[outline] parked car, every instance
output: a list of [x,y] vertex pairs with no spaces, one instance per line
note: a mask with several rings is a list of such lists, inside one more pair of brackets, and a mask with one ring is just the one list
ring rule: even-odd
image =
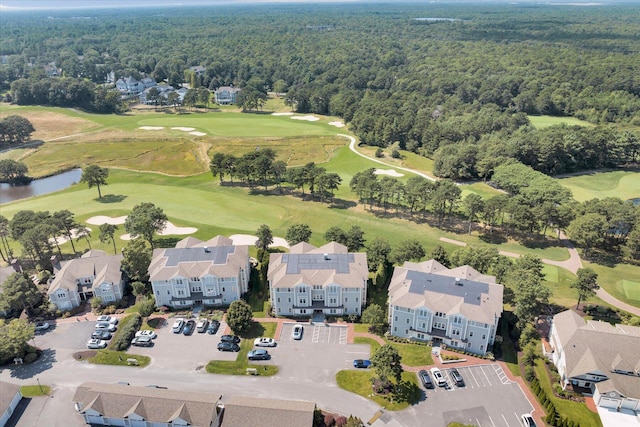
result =
[[248,355],[248,359],[251,360],[269,360],[271,357],[267,350],[263,349],[257,349],[249,351]]
[[202,333],[206,332],[209,322],[207,319],[200,319],[197,324],[196,327],[198,333]]
[[224,335],[220,337],[221,342],[228,342],[235,343],[235,344],[239,343],[241,339],[237,336],[233,335]]
[[193,320],[188,320],[185,325],[183,330],[183,334],[185,335],[189,335],[193,334],[194,330],[195,330],[196,322]]
[[536,427],[536,424],[533,418],[530,414],[525,414],[521,415],[521,421],[524,427]]
[[356,368],[365,368],[363,369],[369,368],[369,367],[371,364],[370,360],[362,359],[355,359],[353,362],[353,366]]
[[135,337],[141,337],[145,336],[151,338],[151,339],[155,339],[157,336],[157,335],[154,331],[150,330],[140,330],[136,332]]
[[111,332],[115,332],[117,328],[116,325],[109,323],[100,322],[96,324],[95,329],[96,330],[101,330]]
[[276,341],[272,338],[263,337],[261,338],[256,338],[254,341],[254,345],[258,347],[275,347],[276,345]]
[[431,373],[436,384],[441,387],[445,387],[447,384],[446,380],[443,375],[441,371],[438,368],[434,367],[435,368],[431,368]]
[[45,322],[37,322],[35,325],[35,331],[37,332],[46,330],[50,327],[49,323]]
[[449,370],[449,374],[457,386],[463,386],[465,385],[464,381],[462,377],[456,368],[453,368]]
[[181,333],[185,323],[184,319],[180,318],[179,318],[174,321],[172,328],[173,333]]
[[137,336],[139,337],[134,337],[132,341],[131,340],[131,345],[144,347],[148,347],[153,345],[153,342],[151,337],[147,336]]
[[424,370],[420,370],[418,373],[418,376],[421,382],[424,387],[430,389],[434,389],[435,387],[430,375],[428,371]]
[[106,340],[110,340],[112,338],[112,334],[108,331],[104,330],[94,330],[91,336],[92,339]]
[[303,330],[304,330],[303,326],[299,324],[297,324],[293,326],[292,337],[294,340],[298,340],[302,339]]
[[219,343],[218,342],[217,349],[220,351],[225,351],[238,352],[241,348],[236,344],[232,342],[228,341],[223,341]]
[[116,325],[120,322],[119,321],[117,318],[110,316],[106,315],[102,315],[97,318],[98,323],[99,322],[102,322],[111,323],[115,325]]
[[106,348],[107,344],[107,342],[103,340],[95,339],[91,339],[87,341],[87,348],[92,349],[101,349]]
[[207,329],[207,333],[210,334],[215,335],[219,329],[220,323],[218,320],[212,320],[209,325]]

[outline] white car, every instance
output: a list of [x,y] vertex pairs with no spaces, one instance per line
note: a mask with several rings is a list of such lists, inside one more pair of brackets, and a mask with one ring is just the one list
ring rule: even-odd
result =
[[521,415],[521,420],[524,427],[536,427],[536,424],[533,418],[530,414],[525,414]]
[[110,323],[116,325],[120,322],[119,321],[117,318],[106,315],[102,315],[97,318],[98,323],[99,322]]
[[107,342],[103,340],[95,339],[91,339],[87,341],[87,348],[92,349],[101,349],[106,348],[107,344]]
[[303,330],[304,330],[303,326],[299,324],[297,324],[293,326],[292,337],[294,340],[298,340],[302,339]]
[[36,332],[46,330],[50,327],[49,323],[45,322],[37,322],[35,325],[35,330]]
[[261,338],[256,338],[254,341],[254,345],[258,347],[275,347],[276,345],[276,341],[272,338],[263,337]]
[[150,330],[140,330],[135,333],[135,337],[148,337],[152,339],[154,339],[158,336],[157,335],[154,331]]
[[185,323],[184,319],[180,318],[179,318],[175,320],[173,325],[172,327],[172,331],[175,333],[181,333],[183,327]]
[[437,385],[441,387],[446,387],[447,383],[442,373],[438,368],[434,367],[435,368],[431,368],[431,372],[434,379],[434,381]]
[[110,323],[100,323],[100,322],[96,324],[95,330],[99,330],[111,332],[115,332],[117,328],[114,324]]

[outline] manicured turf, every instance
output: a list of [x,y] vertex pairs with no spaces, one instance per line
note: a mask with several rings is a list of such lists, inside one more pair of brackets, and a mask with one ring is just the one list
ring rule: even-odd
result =
[[[640,268],[627,264],[618,264],[611,266],[600,265],[583,260],[584,267],[591,267],[598,275],[598,284],[614,297],[631,305],[640,306],[640,300],[629,298],[623,286],[622,279],[632,282],[640,283]],[[633,293],[634,297],[637,297],[637,293]]]
[[49,395],[51,394],[51,388],[47,385],[28,385],[26,386],[21,386],[20,390],[23,397],[28,398]]
[[622,171],[600,172],[560,179],[560,183],[571,191],[575,199],[581,202],[596,198],[616,197],[625,200],[640,197],[640,172],[636,170]]
[[[90,362],[95,364],[112,365],[122,366],[145,367],[151,362],[151,358],[147,356],[126,353],[121,351],[103,350],[99,350],[95,356],[89,359]],[[130,365],[127,361],[127,359],[137,359],[137,365]]]
[[396,411],[404,409],[420,400],[421,392],[417,380],[417,375],[413,372],[403,372],[401,385],[399,387],[399,393],[392,396],[385,397],[381,395],[374,395],[372,389],[372,384],[370,380],[375,375],[371,368],[366,370],[345,370],[339,371],[336,375],[336,379],[338,386],[346,390],[357,394],[363,397],[371,400],[391,411]]
[[533,126],[539,129],[557,125],[564,124],[572,126],[574,125],[588,127],[593,127],[594,125],[588,122],[572,117],[559,117],[546,115],[536,116],[532,116],[528,116],[530,121]]
[[628,299],[640,302],[640,282],[630,281],[632,280],[621,279],[621,285]]

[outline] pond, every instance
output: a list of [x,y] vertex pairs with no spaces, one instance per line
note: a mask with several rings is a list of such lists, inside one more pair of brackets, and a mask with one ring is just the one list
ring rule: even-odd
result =
[[30,184],[24,185],[12,185],[4,183],[0,183],[0,204],[2,204],[26,198],[50,193],[67,188],[76,183],[80,180],[82,173],[82,169],[77,168],[48,177],[34,180]]
[[636,198],[634,198],[627,200],[632,202],[634,206],[640,206],[640,197]]

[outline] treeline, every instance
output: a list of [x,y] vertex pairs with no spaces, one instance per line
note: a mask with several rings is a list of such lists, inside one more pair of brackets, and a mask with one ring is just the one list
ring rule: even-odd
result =
[[103,86],[97,85],[91,81],[74,78],[45,78],[39,76],[18,79],[11,84],[11,93],[8,100],[20,105],[43,105],[59,107],[75,107],[98,113],[116,113],[121,111],[123,106],[120,99],[120,93]]
[[[602,153],[602,138],[617,137],[620,132],[605,128],[587,132],[561,127],[547,133],[530,129],[526,115],[541,114],[577,117],[597,124],[640,125],[640,82],[636,76],[640,66],[637,4],[594,8],[506,5],[405,5],[401,4],[295,5],[164,9],[162,14],[149,14],[147,10],[87,11],[87,19],[75,19],[72,13],[59,12],[53,20],[44,14],[14,15],[0,29],[0,54],[7,54],[6,64],[0,65],[0,85],[8,86],[17,80],[31,77],[53,60],[66,77],[102,83],[107,72],[113,71],[117,77],[148,75],[175,85],[187,81],[194,87],[216,88],[223,85],[252,86],[261,90],[247,92],[251,111],[261,107],[260,91],[287,92],[286,101],[297,112],[343,116],[363,143],[384,147],[392,145],[438,159],[441,176],[456,176],[448,158],[500,151],[509,140],[510,156],[548,174],[634,161],[634,153],[582,160],[574,154],[590,147]],[[458,178],[482,176],[482,163],[491,157],[478,156]],[[415,18],[433,16],[459,19],[428,24]],[[196,64],[206,68],[201,75],[184,71]],[[56,106],[59,99],[49,100],[40,94],[38,100]],[[525,143],[532,147],[528,153],[516,148]],[[547,144],[547,137],[554,133],[553,144]],[[89,97],[83,97],[84,105],[91,105]]]
[[29,140],[31,135],[35,130],[31,122],[26,118],[16,115],[11,115],[0,120],[0,149],[12,145],[21,144]]

